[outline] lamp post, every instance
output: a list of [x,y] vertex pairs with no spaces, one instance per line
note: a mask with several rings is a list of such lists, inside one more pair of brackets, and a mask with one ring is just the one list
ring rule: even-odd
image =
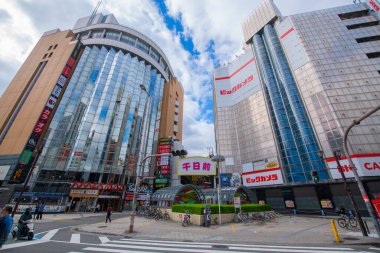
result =
[[225,161],[225,157],[221,155],[216,155],[212,157],[212,161],[217,162],[217,166],[218,180],[218,186],[217,190],[218,200],[219,218],[219,225],[221,225],[221,209],[220,205],[221,199],[220,192],[221,194],[221,185],[220,170],[219,163]]
[[[337,168],[341,175],[344,184],[344,188],[347,195],[354,209],[355,216],[356,216],[363,236],[368,236],[368,234],[361,216],[357,206],[353,198],[353,195],[351,190],[347,183],[347,180],[342,167],[340,163],[340,161],[342,154],[340,150],[335,150],[333,153],[337,163]],[[318,153],[319,154],[322,159],[323,157],[323,151],[319,150]]]
[[380,106],[377,106],[363,116],[357,120],[354,120],[352,124],[347,128],[344,134],[343,144],[343,148],[350,166],[352,169],[352,171],[356,180],[363,199],[366,205],[367,209],[374,224],[378,236],[380,239],[380,228],[379,219],[376,214],[370,200],[362,182],[360,177],[359,176],[354,164],[350,156],[350,152],[349,152],[347,143],[348,135],[350,131],[355,125],[359,125],[361,121],[362,121],[370,116],[379,110],[380,110]]
[[130,217],[130,224],[128,233],[133,233],[135,216],[136,216],[136,203],[137,193],[139,188],[140,182],[144,180],[145,178],[142,177],[142,175],[140,175],[143,171],[144,166],[145,162],[148,158],[154,157],[167,156],[171,155],[171,153],[164,153],[160,154],[152,154],[147,156],[143,158],[138,168],[136,180],[133,197],[132,207],[132,211]]

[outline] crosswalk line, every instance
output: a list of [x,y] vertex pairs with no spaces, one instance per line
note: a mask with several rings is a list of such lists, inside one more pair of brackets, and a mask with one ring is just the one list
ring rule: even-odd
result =
[[71,236],[70,243],[80,243],[80,234],[72,234]]
[[[151,247],[143,246],[127,245],[107,244],[103,244],[102,247],[89,247],[82,249],[85,250],[90,251],[107,252],[124,253],[143,252],[140,250],[149,250],[150,253],[159,253],[153,250],[155,250],[167,252],[182,252],[203,253],[230,253],[230,251],[211,250],[201,249],[183,249],[179,248],[157,247]],[[122,249],[118,249],[106,248],[103,246],[118,247],[125,248],[124,250]],[[132,251],[129,249],[136,249],[141,251]]]
[[53,229],[55,230],[51,230],[46,233],[41,239],[42,240],[51,240],[51,238],[60,230],[58,229]]
[[99,237],[100,240],[102,244],[104,244],[109,242],[111,241],[107,238],[109,237]]
[[[271,245],[249,244],[236,244],[214,243],[192,242],[175,241],[161,240],[154,240],[134,239],[121,239],[121,241],[128,241],[133,243],[140,242],[153,242],[169,244],[186,245],[192,244],[193,245],[215,245],[233,247],[250,247],[271,248],[279,248],[294,249],[298,249],[319,250],[324,250],[343,251],[352,251],[355,249],[344,247],[346,248],[340,247],[342,248],[332,247],[318,247],[296,246],[287,246]],[[118,242],[116,241],[111,241],[114,242]]]
[[368,249],[373,250],[380,251],[380,248],[375,247],[371,247]]
[[[112,243],[116,243],[132,245],[142,245],[159,246],[178,247],[179,245],[177,244],[172,244],[160,242],[153,241],[149,242],[131,242],[114,240]],[[179,246],[183,248],[212,248],[212,245],[208,244],[209,245],[192,245],[194,244],[188,245],[184,244]]]
[[[83,249],[83,250],[90,251],[104,252],[115,253],[142,253],[142,251],[133,251],[129,250],[111,249],[102,248],[92,247],[88,247]],[[151,253],[158,253],[160,252],[150,251],[148,252]],[[74,252],[77,253],[84,253],[82,252]]]

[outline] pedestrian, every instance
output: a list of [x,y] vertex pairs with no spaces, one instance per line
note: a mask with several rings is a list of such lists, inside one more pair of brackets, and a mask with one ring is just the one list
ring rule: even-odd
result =
[[0,221],[0,248],[2,248],[2,246],[7,240],[13,224],[13,219],[11,216],[13,209],[11,206],[7,206],[2,209],[2,216],[3,216]]
[[17,238],[16,236],[16,240],[17,239],[21,236],[25,234],[25,230],[27,229],[27,221],[32,219],[32,215],[30,211],[30,208],[27,208],[24,213],[24,215],[23,213],[19,219],[18,224]]
[[42,217],[45,206],[44,203],[41,203],[38,208],[37,219],[42,220]]
[[111,224],[112,207],[108,206],[107,210],[106,223],[108,223],[108,219]]
[[100,211],[100,206],[101,205],[97,204],[95,209],[96,213],[99,213]]
[[35,220],[38,213],[39,206],[39,202],[37,202],[35,206],[34,213],[34,217],[33,217]]

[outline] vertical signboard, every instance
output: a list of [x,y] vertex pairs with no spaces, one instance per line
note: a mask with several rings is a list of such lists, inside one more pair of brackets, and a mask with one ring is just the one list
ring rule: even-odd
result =
[[17,165],[9,183],[14,184],[19,184],[24,182],[27,176],[33,162],[33,153],[36,149],[38,144],[53,116],[57,107],[57,103],[62,97],[68,81],[70,75],[75,66],[76,62],[78,61],[82,46],[81,42],[78,41],[74,48],[59,77],[42,111],[24,148],[22,152]]
[[[170,166],[170,156],[162,156],[156,158],[156,170],[155,174],[156,178],[154,181],[154,189],[157,189],[169,186],[171,173]],[[171,151],[171,139],[167,138],[161,138],[159,142],[157,153],[159,154],[170,153]]]

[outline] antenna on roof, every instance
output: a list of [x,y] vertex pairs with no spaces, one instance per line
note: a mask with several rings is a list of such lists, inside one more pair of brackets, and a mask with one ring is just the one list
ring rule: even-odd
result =
[[98,10],[98,9],[102,2],[102,0],[98,1],[98,2],[93,12],[90,17],[89,21],[88,21],[87,25],[90,25],[92,22]]

